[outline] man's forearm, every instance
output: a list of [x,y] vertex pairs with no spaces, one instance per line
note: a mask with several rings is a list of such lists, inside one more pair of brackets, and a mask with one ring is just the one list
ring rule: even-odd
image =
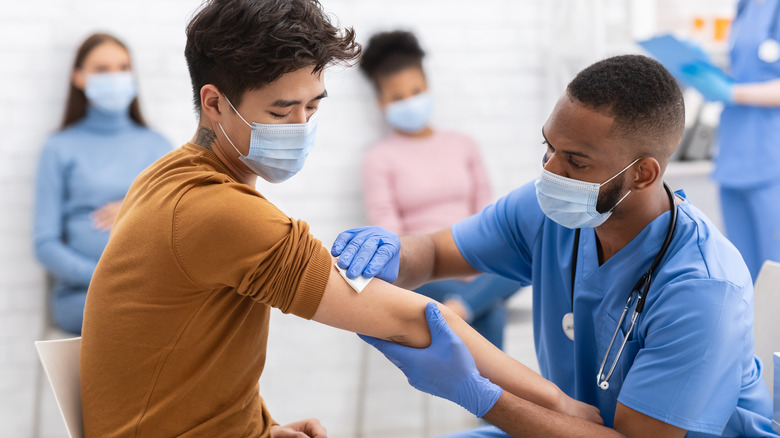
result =
[[[481,336],[470,326],[445,306],[438,306],[452,330],[459,336],[470,351],[481,374],[506,390],[520,397],[550,409],[572,413],[566,403],[569,399],[558,387],[521,363],[507,355]],[[457,248],[450,229],[446,229],[432,234],[406,236],[401,239],[401,256],[399,277],[395,284],[404,287],[410,287],[430,280],[470,274],[476,272],[464,259]],[[578,412],[574,415],[589,417],[586,413]]]
[[506,354],[481,336],[471,327],[445,306],[440,305],[439,308],[451,329],[460,337],[471,353],[481,375],[487,378],[492,382],[502,387],[505,391],[544,407],[560,412],[564,410],[563,402],[567,397],[555,384],[545,379],[537,373]]
[[[430,346],[431,338],[423,310],[430,299],[375,279],[358,295],[333,269],[318,309],[313,317],[315,321],[346,330],[396,342],[410,347],[423,348]],[[450,327],[462,340],[470,352],[481,375],[508,391],[533,402],[551,409],[563,411],[561,401],[567,398],[556,385],[544,379],[537,373],[511,358],[480,335],[471,327],[445,306],[439,304],[439,309]]]
[[433,275],[433,268],[435,260],[435,246],[429,234],[422,235],[410,235],[401,237],[400,264],[398,278],[394,283],[396,286],[407,289],[413,289],[429,281]]
[[542,407],[504,391],[492,409],[481,418],[494,425],[513,437],[623,437],[619,433],[611,429],[581,419],[556,412]]
[[428,282],[441,279],[458,277],[478,274],[479,272],[470,265],[461,254],[452,235],[451,229],[447,228],[433,233],[420,235],[401,236],[400,265],[398,279],[393,283],[400,287],[411,289]]

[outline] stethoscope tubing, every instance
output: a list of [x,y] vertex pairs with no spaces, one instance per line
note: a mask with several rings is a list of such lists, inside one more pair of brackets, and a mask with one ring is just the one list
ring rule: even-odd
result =
[[[664,188],[668,195],[670,203],[670,224],[661,248],[648,269],[637,282],[630,292],[620,318],[602,360],[597,376],[597,386],[604,390],[609,388],[609,380],[620,358],[629,339],[639,315],[643,310],[645,302],[655,270],[665,256],[676,231],[677,215],[677,207],[674,194],[669,186],[664,182]],[[635,306],[627,332],[622,341],[616,356],[606,376],[603,373],[615,340],[629,310],[634,303],[635,292],[637,293]],[[572,312],[573,308],[575,279],[580,229],[576,229],[575,233],[571,281],[571,290]]]

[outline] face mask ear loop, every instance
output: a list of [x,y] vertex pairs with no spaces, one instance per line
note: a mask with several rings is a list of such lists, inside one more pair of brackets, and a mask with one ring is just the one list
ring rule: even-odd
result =
[[226,95],[222,94],[229,105],[233,110],[241,119],[246,124],[251,128],[252,125],[245,120],[235,108],[229,100]]
[[[641,159],[639,158],[635,160],[617,174],[602,184],[601,183],[600,187],[609,182],[621,174],[626,170],[632,166],[638,161]],[[630,190],[611,208],[610,208],[609,212],[612,212],[631,192],[631,190]]]
[[609,179],[603,183],[598,186],[600,187],[608,183],[624,172],[642,158],[638,158],[635,160],[627,166],[622,170]]
[[631,193],[631,190],[629,190],[613,207],[608,211],[611,212]]
[[221,125],[222,124],[218,122],[218,125],[223,133],[223,134],[231,145],[232,146],[233,146],[237,153],[241,156],[244,156],[241,153],[235,146],[227,135],[224,129]]

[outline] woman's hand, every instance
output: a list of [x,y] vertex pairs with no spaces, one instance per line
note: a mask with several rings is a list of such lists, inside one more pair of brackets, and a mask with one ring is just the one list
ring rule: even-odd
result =
[[321,425],[318,419],[314,418],[310,418],[282,426],[278,425],[272,426],[270,431],[272,438],[327,438],[327,432],[325,427]]
[[103,230],[109,230],[112,228],[119,210],[122,204],[122,200],[106,204],[101,208],[93,212],[92,215],[94,221],[97,228]]

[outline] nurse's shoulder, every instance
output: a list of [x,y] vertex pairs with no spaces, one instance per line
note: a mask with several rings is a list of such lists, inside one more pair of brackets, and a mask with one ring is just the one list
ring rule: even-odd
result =
[[553,223],[547,219],[540,207],[536,196],[535,181],[531,181],[513,190],[509,193],[502,197],[486,210],[492,209],[491,213],[512,232],[522,234],[527,240],[531,240],[540,233],[545,222]]

